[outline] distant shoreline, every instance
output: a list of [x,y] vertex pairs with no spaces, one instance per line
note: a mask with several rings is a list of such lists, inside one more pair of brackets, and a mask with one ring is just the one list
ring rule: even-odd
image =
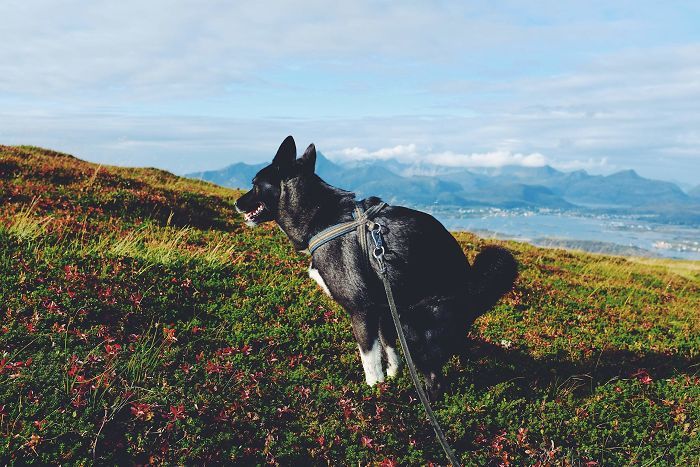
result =
[[666,258],[700,261],[700,229],[686,226],[652,222],[633,216],[598,216],[575,213],[547,211],[497,210],[470,211],[466,217],[464,211],[458,213],[443,209],[422,208],[434,215],[451,231],[468,231],[486,238],[521,241],[541,247],[575,250],[602,254],[651,258]]

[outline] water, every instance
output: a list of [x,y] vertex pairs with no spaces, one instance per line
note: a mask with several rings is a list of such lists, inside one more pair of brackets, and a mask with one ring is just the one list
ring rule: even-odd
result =
[[514,239],[539,244],[547,243],[547,239],[567,240],[570,246],[587,250],[586,242],[603,242],[609,244],[608,252],[614,253],[625,250],[614,247],[621,246],[635,251],[622,253],[700,260],[700,229],[684,226],[659,224],[631,218],[620,218],[605,216],[584,216],[553,212],[509,211],[493,209],[478,211],[437,211],[432,213],[450,230],[456,231],[461,230],[475,232],[482,236]]

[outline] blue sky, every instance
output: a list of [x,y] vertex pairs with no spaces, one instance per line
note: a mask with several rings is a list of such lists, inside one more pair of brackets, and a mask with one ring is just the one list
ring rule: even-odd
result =
[[700,6],[695,2],[596,1],[476,2],[329,2],[131,1],[76,1],[2,0],[0,10],[0,144],[32,144],[62,150],[88,160],[121,165],[156,166],[180,173],[220,167],[236,161],[267,161],[286,134],[294,134],[300,147],[314,141],[319,149],[334,159],[393,157],[406,161],[431,161],[457,166],[550,164],[566,170],[581,168],[600,174],[633,167],[644,176],[678,181],[686,186],[700,183]]

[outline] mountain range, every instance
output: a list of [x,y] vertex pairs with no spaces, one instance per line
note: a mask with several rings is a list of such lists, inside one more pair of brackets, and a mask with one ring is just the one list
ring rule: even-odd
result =
[[[700,225],[700,185],[686,193],[674,183],[641,177],[633,170],[626,170],[607,175],[592,175],[583,170],[564,172],[547,165],[539,167],[507,166],[496,168],[457,168],[424,163],[408,164],[392,159],[338,164],[318,153],[316,172],[330,184],[353,191],[360,197],[376,195],[391,203],[413,206],[432,206],[470,208],[539,209],[632,215],[643,215],[659,222]],[[188,177],[206,180],[226,187],[249,188],[252,178],[267,163],[257,164],[236,163],[222,169],[188,174]]]

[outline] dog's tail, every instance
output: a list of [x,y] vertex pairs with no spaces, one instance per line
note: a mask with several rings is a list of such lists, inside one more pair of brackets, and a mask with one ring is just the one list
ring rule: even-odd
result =
[[517,262],[511,253],[504,248],[496,246],[487,246],[477,255],[471,268],[470,299],[469,309],[474,319],[485,313],[495,305],[500,298],[512,288],[517,277]]

